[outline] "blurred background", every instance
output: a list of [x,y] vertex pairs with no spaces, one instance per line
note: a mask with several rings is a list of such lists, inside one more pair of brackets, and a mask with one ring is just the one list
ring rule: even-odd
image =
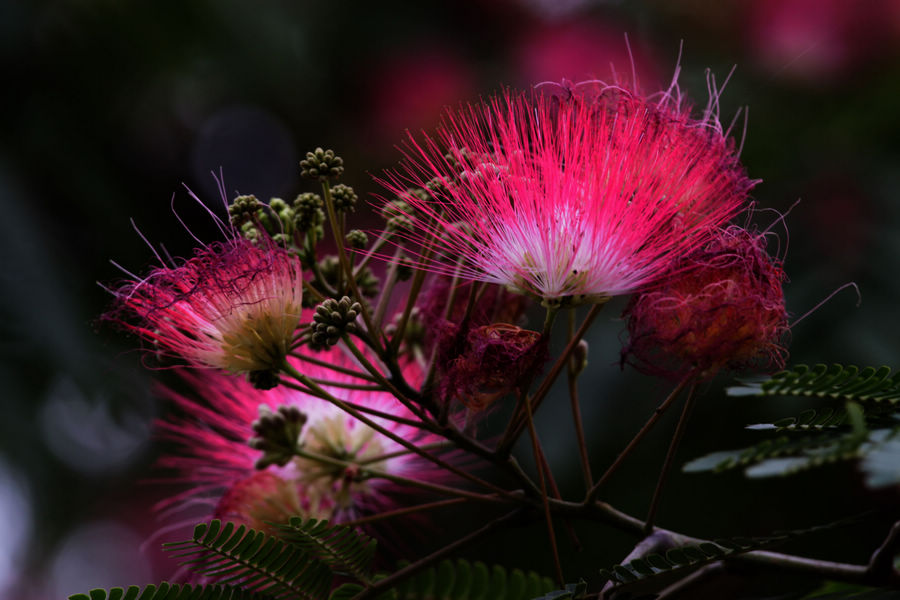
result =
[[[378,189],[369,176],[397,162],[404,130],[431,129],[443,108],[507,87],[525,88],[543,80],[602,78],[631,71],[626,33],[641,82],[650,91],[668,86],[683,41],[681,86],[701,106],[706,100],[706,67],[722,78],[737,64],[721,103],[724,123],[742,106],[750,106],[743,160],[751,176],[764,180],[752,193],[763,209],[754,219],[764,228],[800,199],[778,231],[790,281],[785,287],[789,310],[798,318],[846,282],[857,282],[863,297],[842,291],[792,330],[792,361],[900,365],[897,262],[900,255],[900,0],[611,1],[589,0],[460,0],[433,2],[243,2],[232,0],[125,2],[106,0],[0,1],[0,58],[4,88],[0,95],[0,403],[0,598],[52,600],[95,587],[152,582],[172,575],[172,568],[147,541],[160,527],[151,506],[172,491],[154,485],[152,421],[165,409],[153,395],[154,373],[143,369],[136,342],[97,322],[111,298],[98,284],[123,277],[110,260],[135,273],[145,273],[153,255],[130,222],[154,245],[162,244],[174,257],[190,254],[195,241],[219,238],[205,210],[187,197],[186,185],[217,212],[223,207],[210,172],[223,170],[227,191],[290,198],[304,190],[296,163],[309,148],[332,147],[345,158],[348,182],[365,198]],[[868,493],[850,466],[835,466],[825,482],[813,475],[781,481],[745,481],[741,476],[673,475],[660,517],[661,524],[697,535],[751,535],[828,521],[870,505],[895,505],[897,492]],[[595,464],[607,465],[667,392],[666,385],[618,369],[620,303],[606,310],[591,338],[592,367],[582,389]],[[754,441],[742,426],[778,412],[795,414],[799,406],[724,397],[725,377],[709,385],[680,455],[681,460]],[[608,498],[639,515],[644,513],[674,421],[668,418],[610,488]],[[563,488],[580,497],[580,481],[564,397],[544,407],[543,435]],[[587,551],[569,558],[567,573],[574,580],[622,558],[634,540],[598,527],[588,538]],[[474,552],[488,560],[546,568],[540,529],[502,536]],[[816,540],[810,550],[832,558],[863,562],[878,540],[878,529],[861,527],[831,544]],[[529,553],[508,554],[515,536],[533,536]]]

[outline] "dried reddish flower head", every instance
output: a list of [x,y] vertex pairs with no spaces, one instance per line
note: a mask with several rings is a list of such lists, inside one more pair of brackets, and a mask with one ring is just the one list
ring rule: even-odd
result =
[[[706,242],[710,228],[723,224],[740,209],[752,184],[736,158],[733,146],[717,120],[717,92],[699,118],[692,117],[676,86],[651,98],[625,88],[592,82],[579,86],[525,93],[507,92],[488,101],[448,112],[435,138],[410,139],[401,173],[388,174],[383,184],[407,203],[414,230],[397,234],[404,240],[426,244],[435,239],[441,261],[420,261],[436,272],[500,284],[540,298],[546,303],[597,301],[643,288],[664,273],[673,261]],[[406,193],[410,185],[429,189],[424,195]]]
[[288,352],[301,316],[302,270],[296,258],[274,246],[257,246],[239,239],[204,247],[179,267],[155,269],[145,280],[127,282],[116,291],[116,309],[108,315],[155,345],[157,353],[186,359],[193,366],[213,367],[237,373],[262,373],[277,370]]
[[709,377],[723,367],[738,369],[753,367],[764,369],[778,369],[784,366],[787,353],[781,342],[788,328],[782,286],[785,276],[780,262],[765,253],[765,237],[736,227],[728,227],[713,240],[678,264],[662,284],[650,291],[635,295],[625,311],[628,321],[629,343],[623,351],[623,358],[645,372],[673,377],[682,376],[693,370]]
[[465,348],[460,355],[451,361],[441,381],[445,399],[457,398],[470,408],[484,408],[496,398],[513,390],[541,369],[548,356],[547,340],[538,332],[527,330],[505,323],[498,323],[469,330]]

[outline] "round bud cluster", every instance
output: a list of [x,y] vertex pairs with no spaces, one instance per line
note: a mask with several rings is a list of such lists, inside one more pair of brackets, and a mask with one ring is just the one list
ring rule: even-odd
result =
[[257,460],[255,465],[257,469],[263,469],[273,464],[284,466],[295,456],[301,431],[307,420],[306,414],[300,411],[296,406],[286,405],[279,406],[277,411],[273,411],[266,405],[262,403],[259,407],[259,418],[252,423],[252,429],[255,435],[248,440],[248,444],[251,448],[263,451],[263,456]]
[[337,184],[330,189],[335,210],[339,212],[355,212],[358,197],[352,187],[342,184]]
[[235,198],[229,206],[228,210],[230,221],[235,227],[240,227],[247,223],[252,222],[255,215],[262,207],[262,203],[253,195],[240,195]]
[[324,204],[322,198],[318,194],[312,193],[301,193],[295,199],[293,203],[294,216],[293,221],[294,227],[301,232],[306,232],[323,224],[325,219],[325,215],[323,210]]
[[368,237],[365,232],[358,229],[353,229],[346,234],[345,239],[348,246],[355,249],[360,249],[365,248],[368,244]]
[[311,340],[314,346],[318,347],[335,345],[345,333],[356,331],[355,320],[362,310],[362,306],[345,295],[340,301],[333,299],[326,300],[316,307],[313,319]]
[[305,159],[300,161],[301,172],[301,176],[305,178],[314,179],[324,182],[330,179],[335,180],[341,176],[344,170],[343,163],[343,159],[335,154],[333,150],[323,150],[320,146],[311,152],[307,152]]

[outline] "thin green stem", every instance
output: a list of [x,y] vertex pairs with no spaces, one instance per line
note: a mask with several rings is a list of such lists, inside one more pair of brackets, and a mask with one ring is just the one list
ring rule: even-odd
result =
[[399,267],[398,262],[399,256],[402,251],[401,247],[397,246],[393,257],[389,264],[387,276],[384,284],[382,287],[378,301],[375,309],[373,319],[375,326],[380,329],[382,327],[384,316],[398,278],[398,271]]
[[408,440],[383,427],[357,410],[350,406],[344,401],[330,394],[320,386],[306,376],[298,372],[289,364],[285,363],[282,369],[303,384],[319,393],[320,397],[328,401],[370,427],[374,430],[425,459],[446,470],[472,482],[507,497],[512,497],[512,493],[461,469],[420,448]]
[[373,382],[377,381],[375,378],[368,374],[352,369],[317,359],[311,356],[296,352],[290,352],[290,356],[315,365],[319,366],[360,379]]
[[417,417],[428,424],[432,422],[423,411],[412,403],[412,401],[405,395],[373,365],[356,346],[346,333],[342,337],[343,341],[360,363],[384,389],[391,393],[394,397]]
[[364,384],[345,382],[336,381],[324,378],[310,378],[315,382],[322,385],[327,385],[331,387],[363,391],[384,391],[384,389],[381,385],[375,384]]
[[681,440],[685,432],[687,423],[694,405],[696,387],[696,383],[692,383],[688,391],[686,400],[674,434],[667,452],[657,483],[646,519],[645,529],[648,533],[652,530],[655,517],[658,508],[662,490],[667,476]]
[[468,498],[459,497],[421,504],[376,514],[341,523],[343,525],[353,527],[389,519],[419,512],[436,509],[448,506],[453,506],[470,501],[472,500]]
[[[590,490],[593,486],[592,471],[589,458],[578,394],[578,376],[571,358],[568,362],[568,386],[570,403],[578,447],[583,478],[585,485],[585,490]],[[575,337],[575,308],[569,310],[568,321],[568,337],[570,341]]]
[[532,412],[525,392],[523,389],[522,396],[527,419],[527,423],[532,443],[532,448],[538,473],[541,495],[548,534],[557,580],[561,587],[565,585],[565,581],[560,560],[551,514],[547,489],[547,483],[544,470],[544,463],[541,459],[543,454],[538,436],[534,425]]
[[376,478],[385,479],[400,484],[419,488],[438,493],[490,503],[508,504],[508,500],[492,495],[479,494],[456,488],[395,475],[381,470],[361,467],[360,463],[335,458],[301,449],[297,449],[293,452],[299,457],[325,464],[352,469],[359,468],[360,475],[369,478]]
[[[395,355],[399,350],[409,318],[423,284],[427,271],[419,267],[415,272],[405,307],[397,326],[397,329],[390,343],[390,348]],[[429,259],[437,237],[434,237],[429,239],[421,255],[423,263],[426,263]]]
[[461,538],[410,564],[389,576],[382,579],[371,586],[361,591],[350,600],[364,600],[375,597],[423,569],[493,531],[510,524],[520,516],[520,508],[502,517],[493,520],[477,530]]
[[353,269],[348,260],[341,228],[341,222],[338,218],[336,213],[329,183],[325,180],[322,184],[326,210],[338,251],[338,257],[342,271],[347,274],[349,286],[354,298],[358,300],[361,306],[363,319],[371,336],[377,340],[380,336],[379,331],[375,328],[365,300],[359,291]]
[[[350,407],[363,413],[369,414],[397,423],[413,427],[434,433],[437,432],[430,426],[415,419],[409,419],[351,402],[343,401]],[[328,401],[328,396],[327,392],[323,395],[315,390],[303,385],[282,379],[279,384]]]
[[371,259],[389,240],[393,235],[393,233],[385,230],[382,234],[360,261],[356,265],[354,271],[354,278],[358,276],[367,265]]
[[[358,464],[363,465],[379,462],[400,456],[408,455],[412,452],[405,449],[383,454],[373,457],[358,461]],[[422,449],[428,451],[444,449],[448,448],[452,446],[446,442],[434,442],[436,443],[426,444],[419,447]]]
[[[531,404],[532,411],[535,411],[552,386],[569,359],[577,345],[589,328],[606,303],[594,304],[584,321],[566,347],[562,354],[558,358],[534,395]],[[496,452],[502,456],[508,455],[516,441],[521,434],[525,426],[524,420],[514,415],[510,420],[509,424],[497,447]]]

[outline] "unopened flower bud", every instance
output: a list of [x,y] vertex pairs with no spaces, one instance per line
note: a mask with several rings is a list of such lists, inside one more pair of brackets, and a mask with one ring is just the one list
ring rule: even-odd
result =
[[305,159],[300,161],[301,171],[301,176],[305,178],[315,179],[323,182],[330,179],[335,180],[341,176],[344,170],[342,158],[335,155],[334,150],[323,150],[320,146],[311,152],[307,152]]
[[348,246],[352,248],[359,249],[365,248],[368,244],[368,237],[362,230],[355,229],[348,232],[345,237],[345,240]]
[[355,212],[358,197],[352,187],[342,184],[337,184],[330,189],[335,210],[339,212]]
[[588,355],[589,347],[588,342],[582,339],[578,343],[574,349],[570,358],[570,371],[573,376],[579,376],[587,366],[588,362]]
[[314,344],[331,346],[337,343],[343,335],[356,330],[355,320],[362,311],[362,307],[358,302],[354,302],[345,295],[340,301],[332,299],[326,300],[316,307],[313,319],[311,339]]
[[301,431],[307,420],[307,416],[296,407],[287,405],[280,406],[277,411],[273,411],[266,404],[259,405],[259,418],[251,424],[255,436],[249,439],[247,443],[251,448],[262,451],[263,455],[256,463],[256,469],[264,469],[272,464],[283,466],[295,456]]
[[241,195],[236,197],[228,207],[229,218],[232,224],[237,227],[241,227],[246,224],[252,222],[255,213],[262,207],[262,203],[253,195]]
[[297,231],[306,232],[322,224],[325,220],[325,216],[322,209],[324,205],[322,198],[318,194],[310,193],[302,193],[296,197],[293,203],[293,207],[294,215],[293,224]]

